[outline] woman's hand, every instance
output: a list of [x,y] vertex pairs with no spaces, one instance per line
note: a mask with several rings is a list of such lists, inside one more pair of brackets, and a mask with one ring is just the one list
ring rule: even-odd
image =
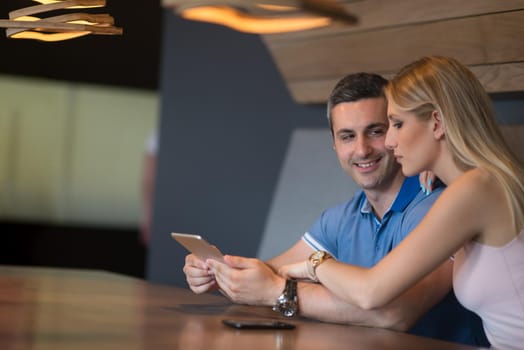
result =
[[430,171],[424,171],[419,174],[419,179],[421,190],[422,190],[424,194],[428,195],[433,191],[436,178],[436,176]]
[[302,279],[307,279],[316,280],[314,275],[312,273],[312,268],[308,259],[300,262],[292,264],[286,265],[281,266],[278,272],[281,276],[285,278]]

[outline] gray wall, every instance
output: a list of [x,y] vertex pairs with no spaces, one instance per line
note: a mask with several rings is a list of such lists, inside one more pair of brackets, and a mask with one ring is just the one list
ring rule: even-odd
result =
[[332,136],[327,126],[323,128],[298,128],[293,131],[273,197],[267,218],[263,236],[258,250],[257,257],[264,260],[274,257],[291,247],[316,220],[325,209],[348,199],[358,190],[358,186],[351,180],[341,168],[332,146]]
[[250,256],[256,256],[267,215],[292,130],[298,127],[326,127],[324,106],[300,106],[293,102],[267,50],[258,36],[240,33],[214,25],[185,21],[166,11],[164,15],[164,51],[162,55],[160,141],[153,232],[148,261],[147,276],[150,281],[179,285],[186,285],[181,270],[186,252],[168,235],[171,231],[199,233],[228,253]]

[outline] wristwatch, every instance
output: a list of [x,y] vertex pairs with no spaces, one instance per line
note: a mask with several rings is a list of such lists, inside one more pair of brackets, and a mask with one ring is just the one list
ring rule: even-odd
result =
[[316,268],[322,263],[328,259],[333,257],[330,254],[325,251],[319,250],[321,251],[316,251],[311,254],[309,258],[308,271],[311,279],[318,282],[318,278],[316,274]]
[[282,293],[278,298],[272,310],[280,312],[283,316],[288,317],[292,317],[296,315],[298,311],[297,281],[292,279],[286,279],[285,287]]

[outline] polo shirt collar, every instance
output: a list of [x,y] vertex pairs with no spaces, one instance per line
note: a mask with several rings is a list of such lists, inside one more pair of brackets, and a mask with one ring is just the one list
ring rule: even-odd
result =
[[[417,176],[407,177],[404,181],[398,194],[396,198],[388,211],[390,210],[398,212],[402,212],[415,197],[418,193],[420,189],[419,179],[418,174]],[[361,205],[360,210],[362,214],[368,214],[374,212],[367,198],[363,192],[363,200]]]
[[405,179],[397,197],[391,206],[391,210],[399,212],[403,211],[409,204],[413,200],[420,190],[419,175],[413,176]]

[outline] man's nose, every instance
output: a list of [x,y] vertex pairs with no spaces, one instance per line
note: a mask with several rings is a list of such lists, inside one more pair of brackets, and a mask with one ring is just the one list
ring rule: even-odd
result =
[[362,157],[367,156],[370,152],[371,154],[371,149],[370,144],[368,139],[364,137],[360,138],[358,138],[356,144],[356,148],[355,152],[358,156]]

